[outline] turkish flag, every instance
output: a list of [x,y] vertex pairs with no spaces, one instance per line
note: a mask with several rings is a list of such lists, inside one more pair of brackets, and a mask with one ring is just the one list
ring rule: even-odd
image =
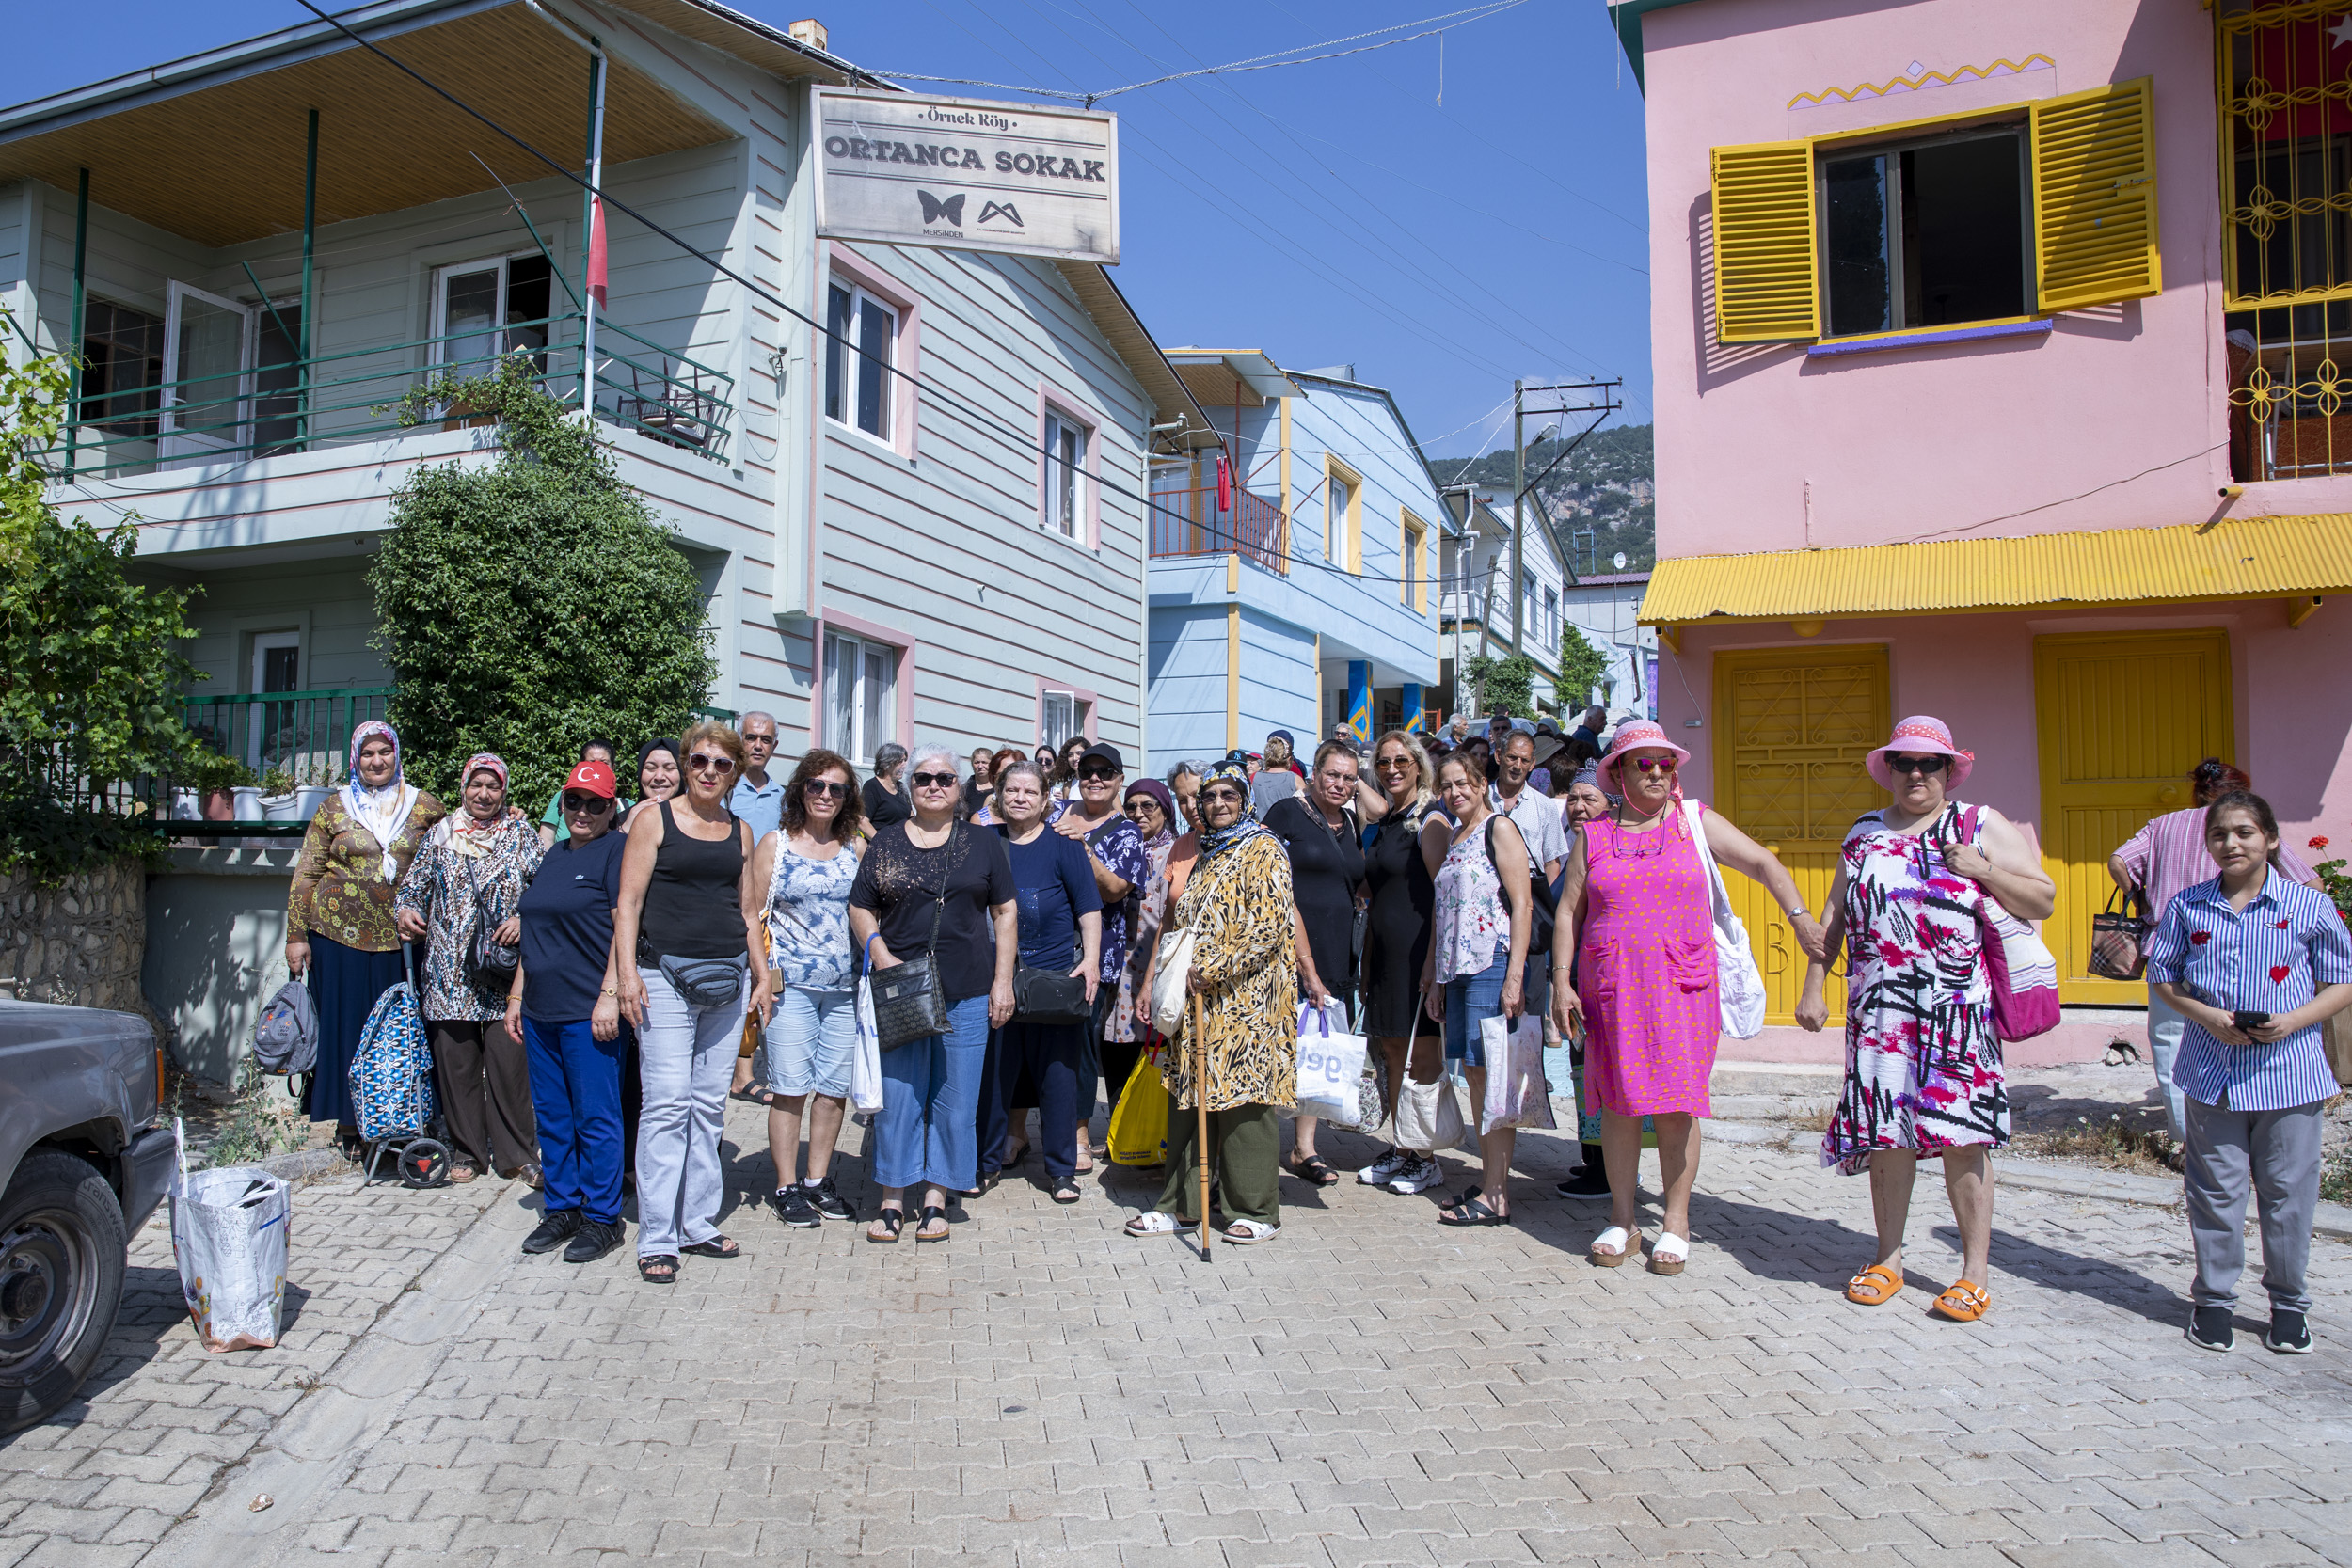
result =
[[1220,455],[1217,460],[1216,472],[1216,505],[1219,512],[1231,511],[1233,502],[1232,471],[1227,457]]
[[2347,78],[2352,78],[2352,10],[2263,21],[2263,9],[2255,10],[2249,30],[2233,37],[2233,95],[2241,119],[2258,141],[2266,143],[2305,138],[2327,133],[2352,133],[2352,100],[2347,100]]
[[586,272],[586,287],[589,294],[599,307],[608,305],[608,263],[606,229],[600,197],[592,198],[591,230]]

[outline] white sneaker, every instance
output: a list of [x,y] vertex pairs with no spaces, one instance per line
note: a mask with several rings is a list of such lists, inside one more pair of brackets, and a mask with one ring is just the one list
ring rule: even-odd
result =
[[1391,1148],[1371,1164],[1358,1171],[1357,1180],[1362,1184],[1377,1186],[1386,1184],[1405,1166],[1411,1157],[1406,1150]]
[[1426,1155],[1410,1154],[1407,1161],[1387,1183],[1390,1190],[1397,1194],[1409,1196],[1442,1184],[1442,1172],[1436,1159]]

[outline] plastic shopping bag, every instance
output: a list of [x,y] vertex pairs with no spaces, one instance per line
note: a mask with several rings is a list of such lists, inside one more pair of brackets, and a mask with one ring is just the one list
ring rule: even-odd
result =
[[1163,1081],[1157,1051],[1148,1050],[1139,1055],[1114,1108],[1108,1125],[1109,1159],[1121,1166],[1152,1166],[1165,1163],[1170,1101]]
[[1344,1011],[1335,1004],[1319,1010],[1310,1006],[1301,1006],[1298,1024],[1296,1113],[1355,1127],[1361,1113],[1359,1087],[1365,1066],[1366,1042],[1362,1037],[1348,1033]]
[[855,992],[855,1037],[850,1074],[850,1097],[854,1110],[869,1114],[879,1112],[883,1106],[883,1085],[880,1065],[880,1040],[874,1009],[870,974],[859,976]]
[[1541,1019],[1524,1014],[1515,1021],[1495,1014],[1481,1022],[1482,1050],[1486,1064],[1481,1117],[1483,1129],[1489,1131],[1510,1128],[1553,1129],[1555,1125],[1543,1068],[1543,1032]]
[[278,1337],[287,1267],[290,1189],[287,1182],[259,1166],[236,1166],[195,1172],[186,1170],[183,1129],[175,1123],[181,1166],[170,1190],[170,1232],[184,1298],[201,1342],[212,1353],[275,1346]]

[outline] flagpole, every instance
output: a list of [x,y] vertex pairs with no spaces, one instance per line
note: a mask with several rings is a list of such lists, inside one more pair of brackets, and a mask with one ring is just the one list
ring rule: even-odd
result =
[[608,59],[600,47],[592,55],[592,108],[589,156],[589,229],[583,281],[582,399],[584,416],[593,423],[596,372],[595,360],[595,333],[597,306],[607,293],[607,268],[606,239],[600,194]]

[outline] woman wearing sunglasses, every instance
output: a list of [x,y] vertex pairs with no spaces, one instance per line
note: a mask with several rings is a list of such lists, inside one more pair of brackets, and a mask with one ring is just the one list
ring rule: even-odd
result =
[[[1637,1177],[1644,1115],[1654,1117],[1664,1195],[1660,1236],[1648,1258],[1652,1273],[1678,1275],[1689,1257],[1689,1203],[1700,1159],[1701,1119],[1711,1114],[1708,1082],[1722,1028],[1710,879],[1683,805],[1678,770],[1691,754],[1645,719],[1621,724],[1597,768],[1597,783],[1620,803],[1581,828],[1559,896],[1552,966],[1555,1020],[1565,1037],[1585,1028],[1585,1077],[1601,1112],[1601,1139],[1612,1196],[1610,1224],[1587,1248],[1592,1263],[1613,1268],[1640,1254]],[[1701,806],[1694,809],[1713,859],[1762,883],[1787,915],[1799,945],[1810,955],[1820,951],[1821,932],[1778,859],[1721,816]]]
[[640,1221],[637,1260],[647,1283],[675,1284],[681,1252],[715,1259],[737,1259],[740,1248],[713,1223],[724,1193],[718,1144],[749,988],[751,954],[766,938],[759,914],[766,887],[752,884],[750,831],[726,803],[746,754],[739,735],[723,723],[697,722],[684,736],[686,788],[680,797],[641,806],[631,822],[615,921],[615,950],[626,957],[619,983],[621,1008],[638,1033],[643,1099],[637,1154]]

